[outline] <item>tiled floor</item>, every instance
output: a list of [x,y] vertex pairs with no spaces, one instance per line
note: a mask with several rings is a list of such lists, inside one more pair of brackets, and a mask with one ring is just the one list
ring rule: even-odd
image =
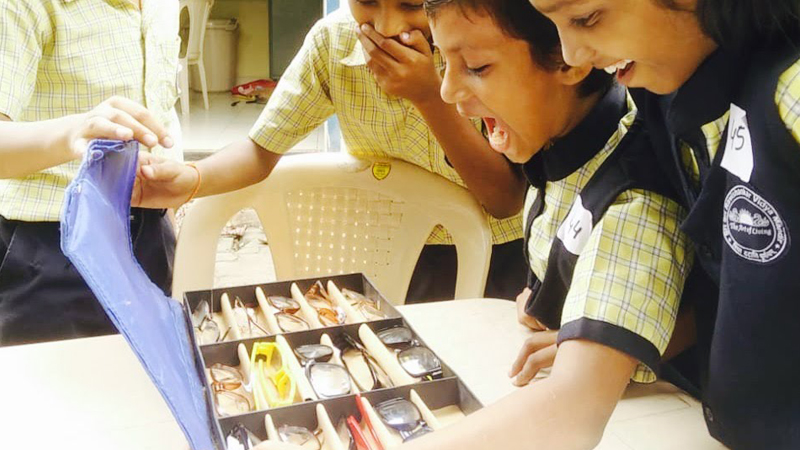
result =
[[[212,153],[239,139],[247,137],[248,133],[263,109],[264,105],[241,102],[232,107],[234,100],[227,92],[209,94],[209,109],[205,111],[201,93],[191,91],[190,100],[190,115],[184,115],[179,111],[184,140],[184,150],[187,155],[187,159],[198,159],[207,154]],[[292,149],[293,152],[305,152],[318,151],[324,148],[324,133],[322,128],[314,131],[305,139]]]

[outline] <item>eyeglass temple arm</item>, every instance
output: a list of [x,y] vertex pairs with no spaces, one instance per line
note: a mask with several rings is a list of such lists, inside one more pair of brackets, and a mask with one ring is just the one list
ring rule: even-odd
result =
[[347,425],[350,430],[352,436],[358,450],[373,450],[367,441],[355,417],[351,415],[347,419]]
[[378,450],[384,450],[383,446],[376,432],[370,416],[367,411],[360,394],[356,394],[356,401],[358,409],[363,421],[364,421],[370,434],[370,435],[376,444]]

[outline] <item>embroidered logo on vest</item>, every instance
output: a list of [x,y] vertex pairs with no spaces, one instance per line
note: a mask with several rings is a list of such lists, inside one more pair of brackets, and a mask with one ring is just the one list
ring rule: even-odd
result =
[[789,237],[786,225],[774,207],[766,200],[745,186],[739,185],[729,190],[724,203],[723,232],[724,238],[729,247],[739,256],[750,261],[760,263],[769,263],[782,255],[788,246]]
[[580,195],[575,201],[567,217],[558,230],[557,236],[563,243],[566,249],[571,253],[578,256],[589,239],[591,235],[593,224],[591,212],[584,208]]

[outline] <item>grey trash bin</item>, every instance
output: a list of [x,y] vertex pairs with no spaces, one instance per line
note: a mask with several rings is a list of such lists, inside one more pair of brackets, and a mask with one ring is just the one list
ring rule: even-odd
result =
[[[207,22],[203,53],[207,82],[209,92],[220,92],[229,91],[236,83],[237,48],[238,38],[238,21],[234,19],[214,19]],[[197,91],[201,89],[200,76],[196,65],[191,67],[191,88]]]

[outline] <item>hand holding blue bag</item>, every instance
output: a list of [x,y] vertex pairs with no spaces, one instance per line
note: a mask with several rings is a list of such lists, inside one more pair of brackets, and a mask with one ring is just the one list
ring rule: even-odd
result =
[[174,415],[193,450],[215,450],[223,448],[221,433],[213,418],[210,397],[202,380],[205,375],[201,357],[196,350],[192,329],[179,302],[167,297],[149,279],[134,257],[129,227],[130,200],[137,167],[138,143],[98,140],[91,143],[77,176],[67,188],[61,222],[61,248],[80,273],[137,356]]

